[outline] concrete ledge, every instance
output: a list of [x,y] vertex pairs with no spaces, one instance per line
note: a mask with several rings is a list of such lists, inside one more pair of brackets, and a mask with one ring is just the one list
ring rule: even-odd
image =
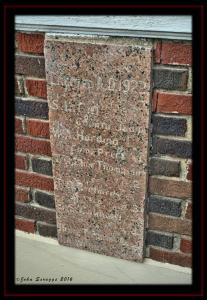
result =
[[22,31],[31,31],[51,33],[65,33],[87,35],[96,35],[117,36],[134,37],[157,38],[171,39],[192,40],[192,16],[174,16],[170,15],[166,16],[143,15],[131,16],[117,16],[109,15],[101,16],[87,15],[83,16],[79,15],[75,16],[71,15],[65,16],[26,16],[16,15],[15,20],[15,30]]
[[137,284],[192,284],[191,271],[190,269],[152,261],[151,259],[145,259],[144,263],[139,263],[111,257],[59,245],[56,239],[42,237],[34,234],[26,233],[16,230],[16,248],[15,256],[16,284]]

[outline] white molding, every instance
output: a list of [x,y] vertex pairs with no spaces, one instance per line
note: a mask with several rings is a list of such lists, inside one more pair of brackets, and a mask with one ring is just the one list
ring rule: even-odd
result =
[[184,40],[192,40],[192,16],[17,16],[15,18],[15,30],[20,31],[36,32],[57,33],[89,35],[136,37],[153,38],[175,39]]

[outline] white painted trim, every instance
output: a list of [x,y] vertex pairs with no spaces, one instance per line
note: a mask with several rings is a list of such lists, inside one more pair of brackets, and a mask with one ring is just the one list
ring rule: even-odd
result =
[[68,16],[17,16],[15,18],[15,30],[22,31],[35,32],[58,33],[76,34],[85,35],[118,36],[133,37],[156,38],[190,40],[192,39],[192,16]]

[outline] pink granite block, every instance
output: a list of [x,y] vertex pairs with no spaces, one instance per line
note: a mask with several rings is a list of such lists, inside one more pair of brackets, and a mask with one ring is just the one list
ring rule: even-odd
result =
[[47,36],[45,42],[45,49],[47,88],[49,108],[50,134],[53,164],[54,188],[57,216],[58,238],[60,244],[131,260],[142,261],[144,240],[145,202],[147,187],[147,170],[149,130],[149,108],[151,92],[151,79],[152,45],[143,40],[114,38],[82,38],[66,36],[53,37]]

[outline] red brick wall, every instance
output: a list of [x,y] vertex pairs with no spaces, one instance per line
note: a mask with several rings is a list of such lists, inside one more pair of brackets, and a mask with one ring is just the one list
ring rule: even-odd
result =
[[152,100],[152,117],[151,119],[152,131],[151,141],[152,140],[149,164],[150,175],[149,180],[148,214],[147,218],[146,246],[146,255],[152,259],[160,261],[187,267],[191,267],[191,243],[192,221],[191,211],[192,203],[192,192],[191,188],[192,172],[192,162],[191,158],[192,144],[192,100],[191,77],[191,46],[189,43],[172,41],[155,41],[154,48],[153,84],[154,86]]
[[[186,42],[164,41],[154,41],[154,63],[152,72],[153,84],[151,124],[152,132],[150,139],[151,143],[151,151],[149,159],[149,190],[147,202],[146,241],[146,256],[159,261],[190,267],[191,263],[191,211],[192,207],[191,198],[192,165],[191,154],[192,101],[191,88],[191,44]],[[16,114],[15,118],[16,140],[16,228],[24,231],[31,232],[47,236],[56,237],[56,220],[53,190],[53,183],[48,115],[47,94],[45,77],[44,56],[44,34],[34,34],[16,33],[16,73],[15,77],[16,97]]]
[[15,122],[15,129],[16,133],[15,142],[15,147],[16,151],[15,158],[16,176],[15,180],[16,186],[16,229],[48,236],[56,237],[56,217],[53,190],[54,188],[53,183],[50,140],[48,114],[47,94],[45,77],[44,54],[44,34],[27,34],[18,32],[16,35],[16,58],[15,91],[16,95],[15,104],[16,109]]

